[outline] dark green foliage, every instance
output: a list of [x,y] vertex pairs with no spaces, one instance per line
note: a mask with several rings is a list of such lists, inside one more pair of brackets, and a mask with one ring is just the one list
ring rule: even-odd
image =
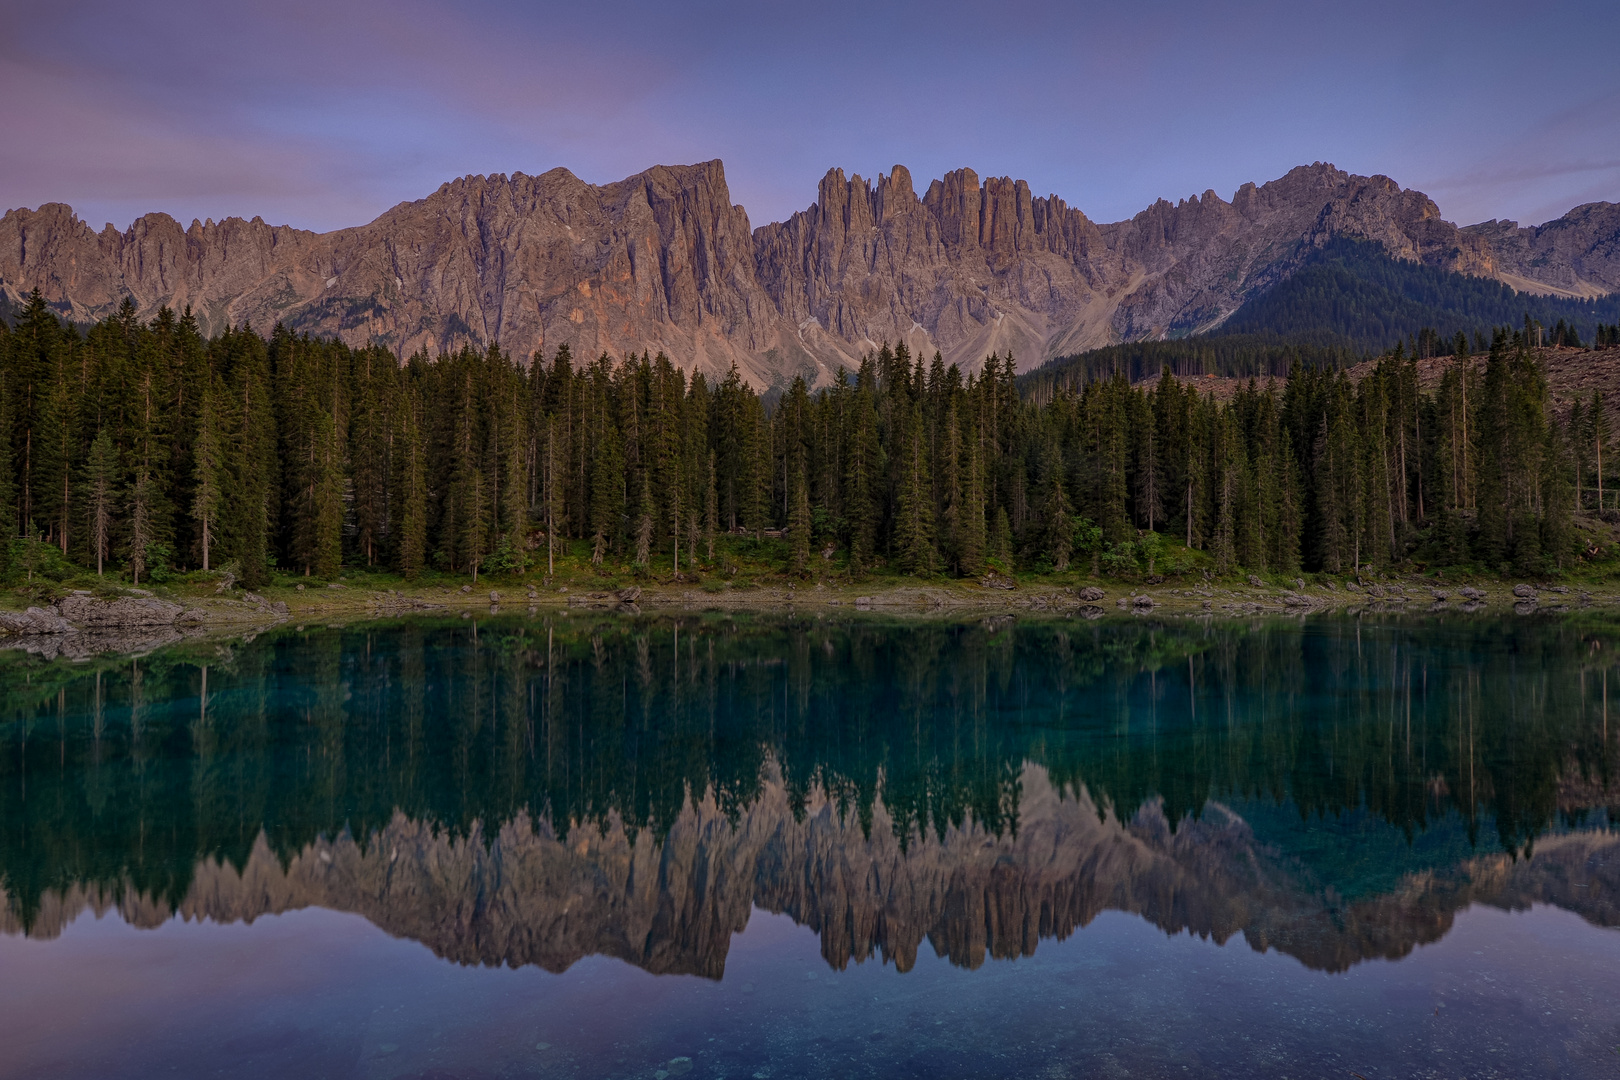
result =
[[[275,329],[267,340],[245,326],[204,341],[189,313],[139,323],[130,304],[80,337],[35,297],[0,342],[0,515],[5,528],[74,561],[144,581],[191,568],[229,568],[253,586],[276,570],[331,579],[346,565],[511,575],[545,565],[579,541],[606,572],[632,562],[643,572],[731,573],[715,533],[785,538],[784,571],[828,569],[978,576],[987,567],[1126,574],[1185,573],[1185,557],[1165,558],[1160,532],[1210,554],[1217,569],[1291,573],[1421,561],[1550,571],[1572,560],[1574,513],[1613,506],[1608,419],[1601,399],[1584,402],[1565,425],[1550,422],[1548,391],[1533,348],[1540,327],[1496,331],[1484,365],[1470,356],[1465,334],[1435,395],[1419,394],[1415,356],[1399,345],[1354,384],[1332,354],[1291,351],[1286,380],[1249,381],[1225,404],[1165,368],[1151,388],[1114,374],[1015,387],[1013,358],[992,355],[975,375],[884,346],[823,392],[796,379],[772,408],[732,370],[713,387],[658,354],[577,365],[567,348],[523,365],[496,346],[400,362],[380,347],[356,349]],[[1431,331],[1417,345],[1432,352],[1442,341]]]
[[1299,340],[1284,339],[1272,334],[1258,333],[1246,335],[1226,334],[1162,341],[1140,341],[1114,345],[1055,359],[1018,378],[1018,386],[1025,395],[1038,403],[1049,399],[1060,387],[1075,391],[1087,383],[1123,376],[1132,384],[1157,377],[1163,372],[1186,378],[1208,375],[1227,377],[1285,377],[1296,363],[1309,367],[1337,368],[1353,365],[1363,358],[1362,350],[1336,344],[1322,345]]
[[1425,328],[1437,328],[1447,340],[1455,332],[1479,333],[1497,325],[1514,325],[1526,316],[1556,331],[1542,343],[1575,346],[1596,336],[1598,326],[1620,320],[1620,294],[1593,300],[1578,300],[1521,293],[1502,283],[1393,258],[1377,243],[1338,238],[1310,255],[1303,266],[1277,285],[1244,304],[1216,331],[1217,335],[1271,335],[1330,349],[1378,352],[1404,339],[1418,339]]

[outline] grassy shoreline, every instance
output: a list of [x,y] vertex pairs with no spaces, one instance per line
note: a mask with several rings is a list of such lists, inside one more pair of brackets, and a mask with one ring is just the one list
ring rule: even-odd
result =
[[1394,572],[1285,578],[1280,575],[1181,576],[1156,582],[1092,576],[1083,572],[1008,575],[993,571],[981,579],[917,578],[874,574],[858,581],[833,571],[821,575],[751,574],[740,580],[649,572],[601,573],[588,565],[559,567],[551,577],[539,574],[480,576],[425,575],[415,581],[357,569],[328,582],[283,575],[254,591],[229,583],[225,574],[189,574],[139,590],[109,578],[30,583],[5,591],[0,602],[7,611],[46,605],[78,591],[106,598],[146,594],[184,606],[188,623],[221,626],[434,613],[482,613],[548,609],[637,612],[671,610],[832,610],[900,612],[1046,613],[1096,616],[1109,613],[1230,615],[1297,614],[1374,606],[1384,610],[1508,610],[1528,603],[1540,610],[1620,605],[1620,582],[1469,577],[1465,581],[1427,574]]

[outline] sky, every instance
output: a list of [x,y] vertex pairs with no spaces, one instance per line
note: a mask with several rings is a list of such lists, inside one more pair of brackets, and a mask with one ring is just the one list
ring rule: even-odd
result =
[[1446,218],[1462,225],[1497,217],[1540,224],[1583,202],[1620,199],[1620,5],[1611,0],[1494,3],[1137,0],[1114,4],[1003,0],[999,3],[729,2],[518,3],[501,0],[0,0],[0,209],[66,201],[94,228],[162,210],[182,221],[237,215],[320,230],[361,224],[460,175],[568,169],[588,182],[609,183],[651,166],[723,158],[732,196],[756,226],[806,208],[829,167],[871,178],[904,163],[919,187],[953,167],[1026,179],[1036,194],[1054,193],[1100,222],[1124,219],[1153,203],[1275,178],[1297,165],[1326,160],[1357,174],[1382,173],[1432,196]]

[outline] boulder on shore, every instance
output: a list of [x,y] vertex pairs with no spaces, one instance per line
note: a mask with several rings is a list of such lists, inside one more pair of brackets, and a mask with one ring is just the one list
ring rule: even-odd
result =
[[100,599],[93,596],[75,594],[63,600],[58,606],[61,616],[75,627],[85,629],[121,629],[173,625],[185,611],[182,605],[155,598],[125,597],[109,600]]
[[58,608],[53,605],[45,608],[31,606],[23,613],[0,612],[0,632],[22,635],[66,634],[77,632],[77,628],[62,616]]

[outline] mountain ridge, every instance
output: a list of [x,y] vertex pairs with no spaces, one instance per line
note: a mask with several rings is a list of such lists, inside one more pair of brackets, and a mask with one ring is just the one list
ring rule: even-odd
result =
[[1044,940],[1068,938],[1108,909],[1132,913],[1169,934],[1194,933],[1222,944],[1239,936],[1255,951],[1275,949],[1314,970],[1338,972],[1372,959],[1396,959],[1447,935],[1458,912],[1476,902],[1511,911],[1551,903],[1598,926],[1616,925],[1615,837],[1602,831],[1547,836],[1523,856],[1477,851],[1457,864],[1401,875],[1385,893],[1342,898],[1296,858],[1259,839],[1243,818],[1218,802],[1177,823],[1155,799],[1122,821],[1080,788],[1055,786],[1044,769],[1027,763],[1020,774],[1018,830],[997,831],[971,821],[902,838],[880,799],[868,824],[817,788],[797,810],[779,774],[771,773],[756,800],[732,817],[707,794],[689,797],[664,836],[628,832],[620,821],[574,823],[563,837],[547,823],[519,819],[456,834],[397,812],[386,826],[361,838],[343,832],[278,855],[260,831],[243,863],[201,858],[184,897],[167,899],[126,886],[80,882],[46,893],[29,921],[0,887],[0,933],[54,939],[82,912],[116,909],[130,925],[152,929],[176,917],[230,923],[312,906],[357,913],[392,936],[415,940],[455,963],[565,970],[589,955],[609,955],[654,973],[722,978],[732,937],[746,927],[753,907],[786,915],[817,933],[823,958],[835,971],[874,958],[910,971],[924,944],[962,968],[1033,955]]
[[1126,221],[1098,224],[1057,196],[1035,197],[1025,181],[959,169],[932,180],[920,196],[903,165],[871,181],[833,168],[820,181],[815,202],[784,221],[753,227],[744,208],[731,202],[722,161],[655,167],[608,185],[589,185],[567,170],[460,177],[418,200],[398,203],[367,224],[321,234],[239,217],[182,226],[166,214],[146,214],[125,230],[93,230],[62,203],[8,211],[0,220],[0,298],[15,304],[37,287],[60,314],[83,321],[106,317],[128,296],[142,316],[191,305],[206,333],[247,322],[342,338],[351,345],[385,343],[402,355],[497,341],[519,357],[567,344],[577,356],[661,350],[686,369],[720,373],[733,365],[758,385],[780,384],[799,374],[820,385],[882,341],[903,342],[974,370],[989,352],[1014,352],[1025,371],[1050,358],[1110,343],[1178,336],[1217,328],[1249,299],[1288,277],[1317,248],[1343,237],[1377,243],[1392,257],[1561,296],[1588,297],[1620,290],[1620,204],[1591,202],[1538,227],[1497,220],[1460,228],[1444,220],[1430,198],[1383,176],[1358,177],[1319,161],[1261,185],[1244,183],[1228,202],[1211,190],[1174,204],[1161,198]]

